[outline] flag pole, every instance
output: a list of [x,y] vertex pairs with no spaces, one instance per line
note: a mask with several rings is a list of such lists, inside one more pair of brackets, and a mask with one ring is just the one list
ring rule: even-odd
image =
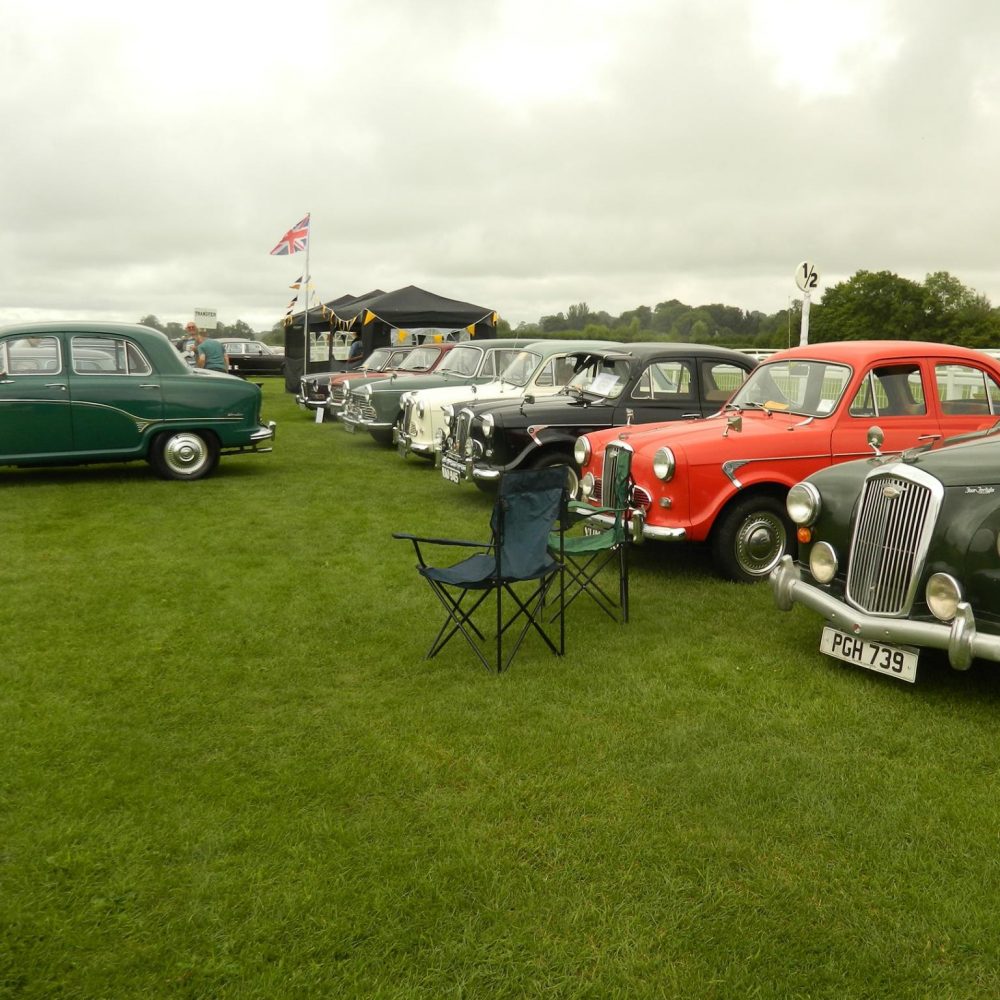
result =
[[303,332],[303,368],[302,373],[303,377],[308,373],[307,368],[309,356],[308,323],[309,299],[309,289],[311,277],[310,266],[311,220],[311,213],[307,213],[307,234],[305,250],[306,256],[305,264],[304,283],[305,292],[304,299]]

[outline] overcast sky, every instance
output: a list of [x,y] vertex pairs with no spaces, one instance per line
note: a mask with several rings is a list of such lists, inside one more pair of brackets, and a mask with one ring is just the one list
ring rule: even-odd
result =
[[496,310],[513,325],[581,303],[612,313],[671,299],[777,312],[798,294],[792,275],[800,260],[813,262],[825,288],[861,269],[888,270],[915,280],[944,269],[1000,306],[1000,59],[1000,4],[993,0],[743,0],[301,0],[293,4],[198,0],[149,5],[133,0],[0,0],[0,192],[0,321],[69,317],[187,321],[196,307],[217,309],[219,321],[268,329],[283,315],[306,255],[270,256],[269,250],[296,221],[311,212],[310,268],[320,300],[413,284]]

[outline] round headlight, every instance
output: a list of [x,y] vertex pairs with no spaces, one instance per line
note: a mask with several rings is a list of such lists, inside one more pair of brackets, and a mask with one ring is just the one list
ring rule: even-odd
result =
[[929,579],[925,589],[925,593],[928,606],[932,613],[941,621],[950,621],[955,617],[958,605],[962,598],[961,587],[957,580],[949,574],[943,573],[935,573]]
[[810,572],[817,582],[824,584],[828,583],[835,577],[838,567],[838,561],[835,549],[828,542],[820,542],[812,546],[809,557]]
[[668,447],[663,447],[658,449],[654,456],[652,465],[654,474],[657,478],[663,481],[669,481],[673,476],[675,469],[675,459],[672,450]]
[[595,485],[595,477],[591,472],[587,472],[580,481],[579,490],[582,497],[589,498],[593,493]]
[[493,434],[495,421],[493,414],[488,412],[482,418],[481,424],[484,437],[488,438]]
[[581,466],[585,465],[589,461],[591,454],[591,448],[589,440],[585,437],[578,437],[574,445],[574,459],[577,464]]
[[786,499],[786,508],[789,516],[793,523],[802,526],[810,526],[816,522],[821,510],[821,498],[818,490],[811,482],[800,482],[790,489]]

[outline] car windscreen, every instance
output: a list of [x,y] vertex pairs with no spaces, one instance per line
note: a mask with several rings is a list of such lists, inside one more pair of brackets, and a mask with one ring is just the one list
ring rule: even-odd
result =
[[503,370],[501,377],[502,381],[521,386],[526,385],[543,358],[538,354],[528,351],[519,351]]
[[628,381],[630,370],[628,361],[623,359],[595,359],[575,374],[566,386],[565,391],[572,395],[583,393],[601,398],[614,399],[620,395]]
[[479,347],[461,346],[451,350],[435,371],[442,374],[446,373],[464,376],[470,376],[475,375],[478,369],[483,352]]
[[851,377],[851,369],[845,365],[817,360],[804,361],[795,359],[764,363],[753,370],[742,386],[731,399],[727,406],[741,408],[762,408],[774,411],[786,411],[806,416],[823,417],[835,411]]
[[435,348],[425,348],[419,347],[409,353],[403,362],[399,367],[401,371],[421,371],[426,370],[432,366],[441,352]]
[[380,348],[373,351],[365,361],[362,367],[364,368],[378,371],[383,369],[395,352],[389,348]]

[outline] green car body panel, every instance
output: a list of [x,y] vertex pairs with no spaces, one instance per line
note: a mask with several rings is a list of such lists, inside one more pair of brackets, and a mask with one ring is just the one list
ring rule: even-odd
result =
[[[267,450],[275,427],[261,423],[261,391],[258,385],[227,375],[190,368],[163,333],[147,327],[114,323],[65,321],[0,327],[0,464],[28,466],[154,459],[165,438],[188,433],[206,440],[212,454]],[[199,478],[182,474],[168,478]]]

